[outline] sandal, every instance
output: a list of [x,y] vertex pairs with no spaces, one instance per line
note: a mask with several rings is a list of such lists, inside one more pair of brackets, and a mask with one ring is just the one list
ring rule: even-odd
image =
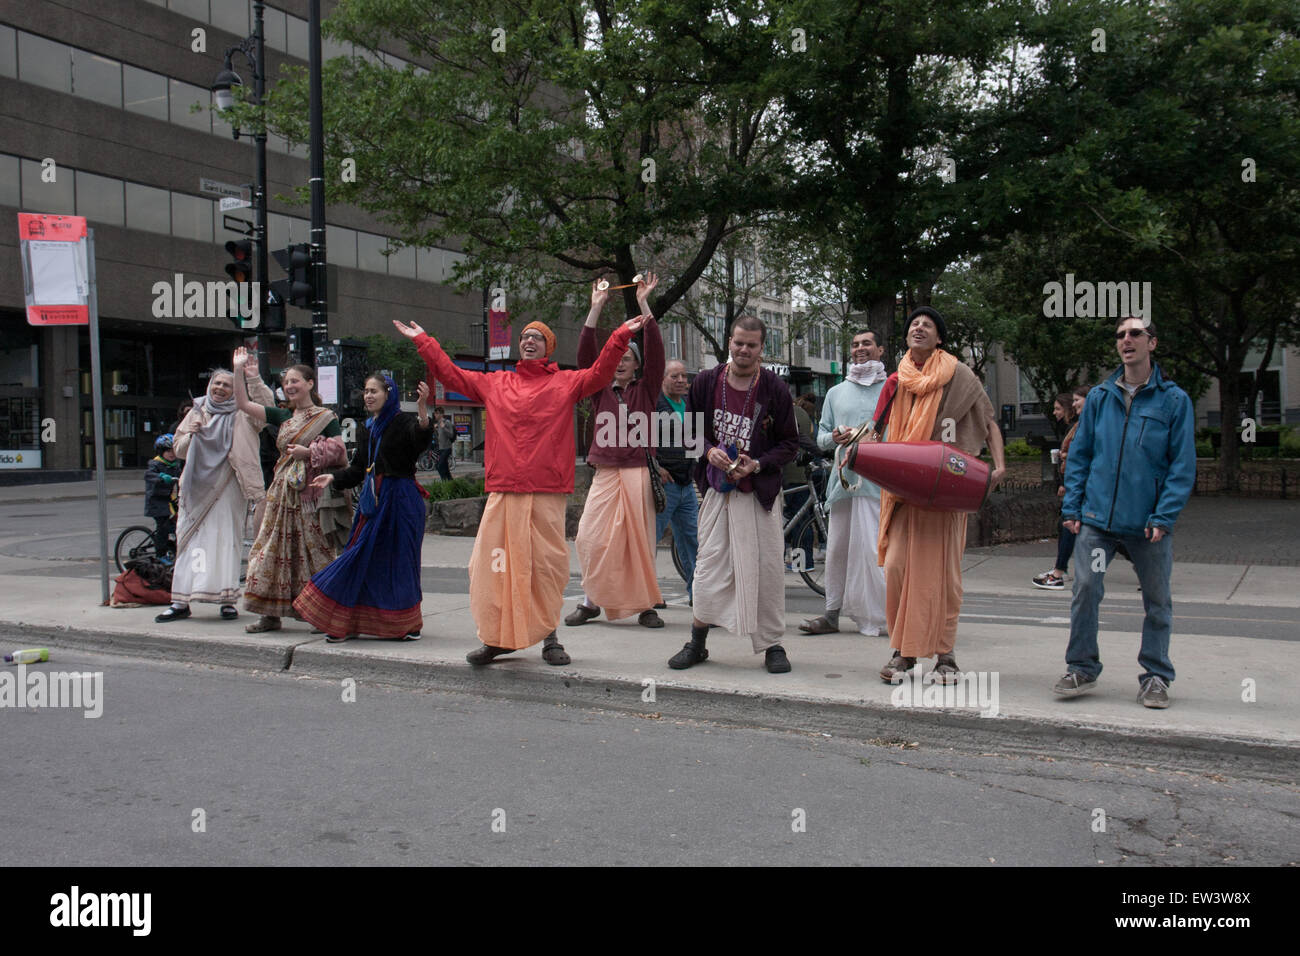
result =
[[599,608],[589,608],[585,604],[579,603],[575,611],[565,618],[565,622],[566,626],[580,626],[599,616],[601,612]]
[[281,621],[279,617],[274,616],[262,615],[256,623],[247,625],[244,630],[249,633],[258,633],[281,630]]
[[348,636],[342,636],[326,635],[325,639],[326,643],[335,644],[346,642],[349,639]]
[[542,653],[543,659],[547,664],[555,666],[564,666],[571,663],[571,659],[553,632],[545,639]]
[[642,612],[638,617],[638,624],[648,628],[660,628],[664,627],[664,623],[655,610],[649,609]]
[[956,684],[961,673],[953,654],[938,654],[935,668],[932,670],[933,680],[942,685],[952,685]]
[[485,665],[493,661],[496,657],[515,652],[511,649],[488,645],[483,645],[466,655],[466,661],[472,665],[479,666]]
[[805,633],[810,634],[820,634],[839,633],[839,628],[835,626],[824,616],[819,617],[807,620],[799,625],[799,629]]

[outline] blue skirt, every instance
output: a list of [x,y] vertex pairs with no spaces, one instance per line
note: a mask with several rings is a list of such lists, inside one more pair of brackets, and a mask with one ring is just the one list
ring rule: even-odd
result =
[[299,615],[327,634],[340,637],[361,634],[391,638],[419,632],[422,627],[420,572],[421,548],[427,513],[425,501],[415,479],[376,476],[377,509],[375,514],[367,519],[357,509],[348,546],[337,559],[313,576],[293,604]]

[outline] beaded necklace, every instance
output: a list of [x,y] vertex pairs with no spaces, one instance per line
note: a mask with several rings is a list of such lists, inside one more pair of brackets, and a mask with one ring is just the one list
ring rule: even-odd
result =
[[[730,413],[727,392],[727,381],[732,364],[729,360],[720,378],[715,399],[716,404],[724,411],[724,415]],[[741,420],[747,418],[752,406],[752,401],[756,385],[760,375],[761,369],[756,369],[753,374],[743,400],[739,416]]]

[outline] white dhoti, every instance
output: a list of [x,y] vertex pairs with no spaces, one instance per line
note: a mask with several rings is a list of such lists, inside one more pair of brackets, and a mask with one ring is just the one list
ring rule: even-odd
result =
[[837,610],[853,619],[862,635],[879,636],[886,625],[886,595],[883,569],[877,564],[877,554],[880,508],[879,501],[870,497],[857,496],[832,502],[828,532],[825,582],[827,611]]
[[711,488],[707,490],[700,510],[698,528],[698,549],[693,588],[695,618],[704,623],[713,624],[751,640],[755,654],[782,642],[785,631],[785,578],[782,515],[778,500],[770,511],[763,508],[756,495],[732,491],[722,495]]
[[[183,502],[178,516],[177,547],[172,583],[172,602],[180,606],[192,602],[235,604],[241,595],[240,577],[241,557],[247,506],[239,485],[232,475],[227,480],[221,493],[204,514],[196,515]],[[200,519],[196,527],[192,523],[193,517]]]

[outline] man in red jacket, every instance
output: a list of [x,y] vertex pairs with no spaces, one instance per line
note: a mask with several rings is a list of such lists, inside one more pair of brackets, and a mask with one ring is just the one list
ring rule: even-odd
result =
[[471,610],[483,646],[466,656],[471,665],[484,665],[501,655],[544,641],[543,660],[559,667],[571,662],[554,634],[563,608],[563,593],[569,577],[569,555],[565,535],[565,496],[573,491],[576,454],[572,411],[577,402],[608,385],[631,339],[647,317],[638,316],[614,330],[593,367],[582,370],[562,370],[549,359],[557,343],[553,333],[543,322],[530,322],[520,333],[520,359],[514,371],[476,372],[460,369],[419,325],[393,322],[400,332],[414,342],[433,380],[484,404],[486,416],[485,487],[489,495],[469,565]]

